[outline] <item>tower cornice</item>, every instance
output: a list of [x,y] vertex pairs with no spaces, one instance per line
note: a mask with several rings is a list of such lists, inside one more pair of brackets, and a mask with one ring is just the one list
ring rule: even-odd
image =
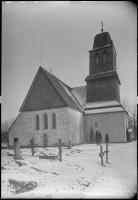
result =
[[102,73],[92,74],[86,77],[85,80],[86,82],[96,79],[104,78],[113,76],[117,76],[117,78],[120,85],[121,83],[118,76],[117,72],[114,70],[111,71],[103,72]]
[[100,47],[87,51],[90,52],[103,49],[109,47],[114,46],[114,44],[109,44],[111,45],[107,45],[102,47]]

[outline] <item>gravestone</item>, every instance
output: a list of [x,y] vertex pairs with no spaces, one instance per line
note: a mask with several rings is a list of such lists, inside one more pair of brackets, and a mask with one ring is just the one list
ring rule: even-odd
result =
[[23,159],[20,153],[20,148],[19,139],[18,138],[14,138],[14,154],[13,158],[16,160],[22,160]]
[[59,161],[62,162],[62,141],[63,140],[59,139]]
[[68,149],[71,149],[72,147],[71,140],[69,140]]
[[43,145],[44,149],[46,147],[48,147],[48,138],[47,134],[43,134]]

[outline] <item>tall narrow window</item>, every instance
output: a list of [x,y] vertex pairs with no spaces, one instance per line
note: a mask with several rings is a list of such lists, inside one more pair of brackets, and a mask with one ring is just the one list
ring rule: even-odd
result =
[[56,114],[54,112],[52,116],[53,122],[53,129],[56,129]]
[[36,130],[39,130],[39,115],[36,115]]
[[44,114],[44,129],[48,129],[48,115],[46,114]]
[[103,52],[102,57],[103,63],[107,63],[107,52]]
[[98,52],[95,56],[95,61],[96,65],[99,65],[100,63],[100,58]]

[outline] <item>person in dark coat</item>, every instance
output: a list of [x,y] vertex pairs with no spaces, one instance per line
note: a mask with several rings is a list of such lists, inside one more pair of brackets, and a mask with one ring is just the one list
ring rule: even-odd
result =
[[99,133],[97,129],[96,131],[95,139],[97,146],[99,143]]
[[33,146],[35,145],[34,142],[35,140],[33,136],[32,139],[30,139],[31,146],[35,147]]
[[102,136],[100,130],[99,133],[99,146],[102,141]]
[[107,143],[109,143],[109,137],[107,133],[106,132],[105,141]]

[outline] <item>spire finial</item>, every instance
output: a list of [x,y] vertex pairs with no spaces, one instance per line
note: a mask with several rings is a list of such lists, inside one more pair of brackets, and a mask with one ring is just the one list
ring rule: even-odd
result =
[[41,56],[42,58],[41,53],[39,50],[39,57],[38,57],[40,60],[40,67],[41,65]]
[[103,32],[103,21],[101,21],[102,27],[101,32]]

